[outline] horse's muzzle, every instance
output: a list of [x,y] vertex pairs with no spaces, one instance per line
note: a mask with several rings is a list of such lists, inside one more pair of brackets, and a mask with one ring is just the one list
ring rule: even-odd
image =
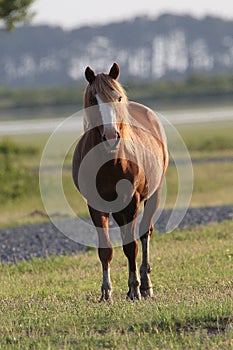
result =
[[102,140],[106,149],[109,153],[115,152],[119,147],[120,142],[120,138],[121,138],[119,133],[117,132],[115,132],[115,135],[108,135],[108,138],[105,133],[102,136]]

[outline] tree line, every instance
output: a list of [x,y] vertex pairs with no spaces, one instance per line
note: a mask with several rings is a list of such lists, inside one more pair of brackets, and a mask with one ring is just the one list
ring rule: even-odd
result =
[[[168,103],[172,103],[182,101],[188,101],[195,102],[209,100],[216,101],[221,98],[227,100],[232,101],[233,95],[233,75],[220,75],[211,77],[202,75],[193,75],[184,80],[139,81],[128,81],[122,83],[128,95],[129,99],[148,104],[159,103],[159,104]],[[0,87],[0,109],[27,107],[37,107],[54,106],[71,105],[82,106],[84,89],[85,91],[85,83],[81,83],[71,86],[65,86],[45,88],[29,89],[16,89]]]

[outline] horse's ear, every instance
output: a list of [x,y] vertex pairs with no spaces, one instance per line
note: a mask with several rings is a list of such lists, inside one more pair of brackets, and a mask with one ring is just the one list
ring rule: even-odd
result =
[[116,80],[117,80],[120,74],[120,69],[117,63],[114,63],[110,70],[109,75],[111,77]]
[[93,70],[88,66],[85,71],[85,77],[87,81],[91,84],[92,84],[96,77],[96,76]]

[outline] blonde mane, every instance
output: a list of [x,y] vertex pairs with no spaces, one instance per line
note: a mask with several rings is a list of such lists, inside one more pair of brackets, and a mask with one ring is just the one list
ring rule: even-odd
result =
[[116,98],[114,96],[113,91],[117,92],[121,97],[122,99],[122,103],[127,103],[128,101],[125,91],[118,81],[114,79],[112,79],[109,75],[104,73],[99,73],[96,77],[92,84],[89,84],[86,89],[84,96],[84,107],[86,108],[91,106],[91,100],[97,93],[103,101],[107,103],[112,102],[116,102]]

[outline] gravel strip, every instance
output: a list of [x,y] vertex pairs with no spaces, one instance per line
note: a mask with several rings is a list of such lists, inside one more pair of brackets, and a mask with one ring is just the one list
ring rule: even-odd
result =
[[[17,227],[13,227],[0,230],[0,258],[1,262],[16,262],[22,260],[28,260],[33,257],[42,257],[44,258],[52,254],[61,255],[70,254],[68,255],[76,254],[81,251],[85,251],[87,247],[77,243],[68,238],[58,231],[58,229],[51,223],[40,223],[42,224],[26,225]],[[189,208],[182,222],[178,225],[180,229],[187,228],[197,225],[204,225],[213,222],[221,222],[225,220],[232,220],[233,216],[233,206],[220,206],[216,207]],[[171,213],[171,210],[164,210],[161,214],[156,225],[156,230],[163,233],[165,230],[166,224]],[[84,230],[80,224],[76,231],[80,231]]]

